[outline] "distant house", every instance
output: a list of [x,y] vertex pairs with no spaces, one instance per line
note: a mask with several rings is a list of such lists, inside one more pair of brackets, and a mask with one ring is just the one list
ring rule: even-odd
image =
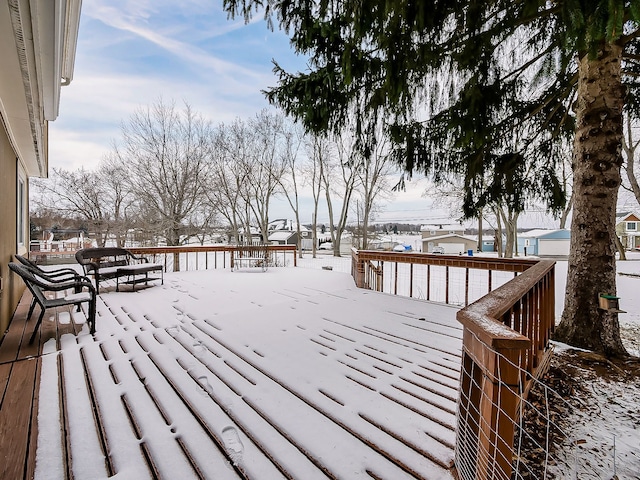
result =
[[459,224],[433,224],[431,225],[422,225],[420,229],[421,233],[423,239],[431,237],[439,237],[444,235],[453,234],[464,235],[465,231],[465,227]]
[[444,234],[445,235],[423,237],[422,242],[422,252],[432,253],[434,251],[434,247],[442,247],[445,254],[459,254],[466,253],[470,250],[475,251],[477,247],[477,239],[473,236],[466,236],[454,233]]
[[251,244],[255,245],[259,245],[264,243],[262,235],[260,231],[257,227],[250,227],[249,234],[247,235],[244,228],[238,229],[238,241],[236,242],[232,241],[233,243],[237,243],[242,245]]
[[[483,235],[481,239],[482,243],[481,251],[484,252],[493,252],[497,251],[496,238],[494,235]],[[504,240],[503,243],[504,245]]]
[[[298,245],[298,231],[297,224],[289,220],[282,219],[278,219],[269,223],[268,227],[269,233],[268,240],[270,244],[285,245]],[[313,244],[313,238],[312,231],[303,225],[300,225],[301,247],[304,250],[312,250]]]
[[550,229],[536,229],[517,234],[517,252],[522,255],[549,256],[566,256],[569,254],[570,242],[570,230],[564,229],[548,230]]
[[640,248],[640,216],[632,212],[616,213],[616,233],[622,244],[625,249],[635,249]]

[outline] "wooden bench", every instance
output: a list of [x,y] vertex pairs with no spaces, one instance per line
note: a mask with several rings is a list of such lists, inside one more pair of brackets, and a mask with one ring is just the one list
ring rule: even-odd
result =
[[[47,308],[71,305],[76,305],[80,311],[80,303],[87,302],[89,306],[88,320],[91,334],[95,333],[96,299],[96,290],[88,278],[80,276],[67,279],[61,279],[47,275],[27,266],[11,262],[8,266],[12,271],[20,276],[33,296],[34,301],[31,303],[27,317],[27,321],[30,319],[36,304],[40,305],[41,311],[29,343],[32,343],[37,333],[45,312]],[[47,298],[46,292],[63,292],[63,297]],[[73,293],[66,292],[73,289]]]
[[[116,279],[116,291],[119,291],[119,284],[130,284],[135,292],[135,285],[139,283],[146,283],[159,279],[163,284],[163,265],[150,263],[146,258],[137,256],[124,248],[110,247],[80,249],[75,255],[77,261],[83,268],[85,275],[93,275],[95,279],[96,289],[99,294],[99,281],[109,279]],[[160,276],[148,276],[154,272],[158,272]]]
[[260,267],[264,273],[268,268],[269,262],[269,253],[267,245],[240,245],[235,247],[234,246],[233,254],[231,257],[231,265],[232,271],[237,270],[243,266],[250,267]]

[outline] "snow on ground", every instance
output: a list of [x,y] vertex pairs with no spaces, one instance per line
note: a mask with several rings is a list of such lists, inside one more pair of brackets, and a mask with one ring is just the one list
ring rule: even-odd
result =
[[[542,409],[543,417],[551,415],[563,431],[554,441],[556,449],[552,455],[560,465],[551,468],[548,478],[639,480],[640,476],[640,364],[638,360],[613,363],[589,352],[583,352],[555,343],[557,353],[554,357],[552,369],[546,380],[548,386],[561,392],[544,395],[546,403]],[[620,298],[620,308],[626,312],[619,315],[623,340],[630,353],[640,357],[640,253],[629,252],[626,261],[617,261],[617,294]],[[556,317],[558,322],[563,310],[567,271],[567,260],[557,260],[556,265]],[[350,263],[333,259],[307,260],[302,263],[306,266],[329,264],[346,270]],[[550,458],[544,454],[541,458],[533,458],[542,465]],[[545,419],[537,423],[544,429],[542,442],[547,432]]]
[[[556,351],[549,371],[540,384],[533,388],[528,400],[538,409],[539,417],[531,410],[527,411],[525,425],[531,435],[537,432],[539,445],[551,444],[550,455],[532,448],[522,456],[529,456],[530,465],[550,463],[550,478],[636,480],[640,479],[640,411],[638,406],[640,395],[640,364],[639,360],[611,361],[591,352],[574,349],[562,344],[555,344]],[[553,419],[550,425],[543,420],[548,414]]]

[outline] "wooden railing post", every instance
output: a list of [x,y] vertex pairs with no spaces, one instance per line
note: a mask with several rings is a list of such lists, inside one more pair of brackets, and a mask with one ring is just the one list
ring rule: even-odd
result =
[[177,251],[173,253],[173,271],[176,272],[180,271],[180,262],[179,251]]
[[352,251],[352,275],[354,279],[355,283],[358,288],[366,288],[365,269],[365,261],[360,258],[357,250],[354,248]]
[[521,349],[504,349],[498,348],[495,352],[492,361],[495,370],[484,372],[482,396],[480,406],[480,445],[478,451],[478,459],[479,471],[476,478],[480,479],[499,478],[510,478],[512,471],[512,456],[515,426],[518,422],[517,417],[517,408],[519,404],[519,395],[522,390],[519,384],[519,370],[517,366],[518,358],[521,354]]

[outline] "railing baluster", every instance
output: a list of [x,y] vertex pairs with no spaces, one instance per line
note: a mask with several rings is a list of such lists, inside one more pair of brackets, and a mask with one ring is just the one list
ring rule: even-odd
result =
[[395,262],[394,279],[394,294],[397,295],[398,277],[398,262]]
[[[222,254],[222,268],[226,268],[227,264],[227,255],[232,258],[230,254],[235,247],[231,245],[222,245],[208,246],[199,245],[197,246],[178,246],[156,247],[132,247],[128,249],[133,253],[150,256],[154,258],[161,256],[163,257],[164,270],[167,271],[172,266],[172,271],[187,271],[195,264],[195,270],[199,270],[201,262],[200,255],[204,253],[205,269],[210,267],[209,254],[213,252],[213,268],[219,269],[218,254]],[[268,246],[268,249],[276,259],[280,252],[283,256],[283,264],[286,264],[286,254],[291,253],[294,258],[293,266],[298,266],[295,261],[296,245]],[[195,262],[190,257],[195,254]]]
[[445,289],[445,303],[448,304],[449,304],[449,267],[448,265],[444,268],[446,268],[446,272]]
[[409,297],[412,298],[413,296],[413,263],[411,263],[410,266],[410,286]]
[[469,268],[466,268],[465,271],[465,306],[468,305],[469,293]]

